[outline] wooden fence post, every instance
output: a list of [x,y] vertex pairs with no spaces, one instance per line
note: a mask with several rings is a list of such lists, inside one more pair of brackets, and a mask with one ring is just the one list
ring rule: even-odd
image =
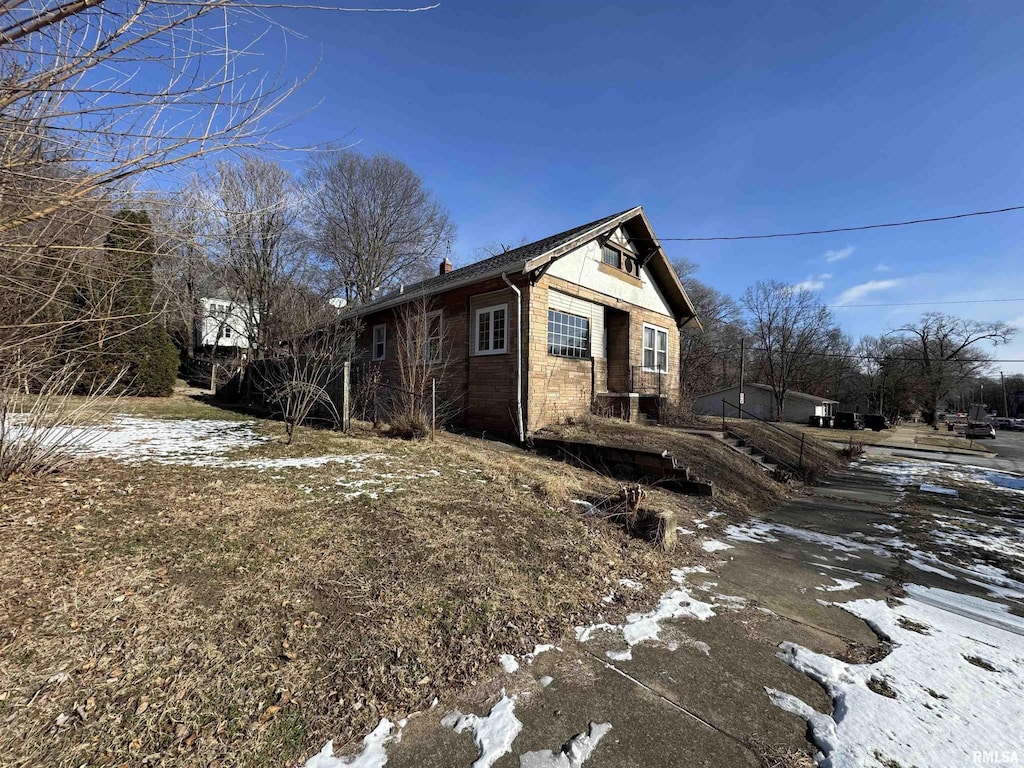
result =
[[343,369],[342,373],[343,377],[341,425],[343,433],[350,431],[351,411],[350,386],[351,374],[351,360],[345,360],[343,364]]

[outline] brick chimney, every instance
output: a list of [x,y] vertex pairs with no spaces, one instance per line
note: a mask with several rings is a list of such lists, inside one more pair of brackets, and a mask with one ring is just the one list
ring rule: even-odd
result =
[[440,263],[439,271],[439,275],[444,275],[449,273],[453,271],[453,265],[447,257]]

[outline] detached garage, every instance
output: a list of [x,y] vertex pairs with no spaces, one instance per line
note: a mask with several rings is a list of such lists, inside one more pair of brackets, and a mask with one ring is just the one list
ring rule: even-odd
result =
[[[838,401],[791,390],[787,392],[784,408],[784,421],[807,424],[810,416],[834,416],[838,405]],[[739,385],[707,394],[695,399],[694,406],[695,412],[700,415],[721,416],[725,407],[725,417],[736,418],[740,416],[738,409],[740,388]],[[777,415],[773,390],[768,385],[751,383],[743,385],[744,401],[743,408],[746,412],[764,420],[776,420]]]

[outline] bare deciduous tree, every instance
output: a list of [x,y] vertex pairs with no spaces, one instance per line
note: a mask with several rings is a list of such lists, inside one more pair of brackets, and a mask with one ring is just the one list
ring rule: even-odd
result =
[[749,316],[749,332],[759,345],[754,357],[758,371],[773,391],[777,418],[784,421],[785,400],[797,372],[808,355],[827,351],[827,339],[832,326],[832,320],[827,308],[811,293],[777,281],[758,281],[745,292],[742,302]]
[[694,305],[703,326],[703,333],[696,326],[684,328],[680,334],[680,386],[685,399],[730,386],[739,381],[740,341],[744,334],[739,307],[731,297],[698,280],[693,276],[698,266],[686,258],[674,261],[673,265]]
[[928,422],[934,423],[939,402],[962,382],[985,371],[990,365],[987,351],[979,347],[986,342],[996,345],[1010,342],[1016,330],[1005,322],[988,322],[959,318],[936,312],[926,314],[916,323],[907,324],[892,331],[892,335],[904,341],[907,357],[912,360],[918,375],[922,409]]
[[190,358],[193,354],[199,341],[195,337],[196,323],[202,319],[201,299],[208,295],[213,287],[208,205],[202,184],[195,178],[153,209],[156,213],[154,230],[158,243],[154,275],[160,312],[175,343]]
[[402,282],[410,282],[430,276],[439,257],[447,253],[456,232],[444,207],[425,187],[421,178],[400,160],[383,155],[368,158],[348,149],[335,155],[327,155],[308,169],[306,179],[310,231],[317,251],[331,264],[336,287],[349,302],[364,303]]
[[308,267],[297,230],[299,196],[290,174],[278,164],[255,156],[246,156],[238,163],[219,163],[209,198],[216,263],[222,273],[232,300],[243,316],[243,332],[254,355],[259,357],[274,353],[274,345],[285,340],[286,332],[283,323],[291,286],[304,284]]

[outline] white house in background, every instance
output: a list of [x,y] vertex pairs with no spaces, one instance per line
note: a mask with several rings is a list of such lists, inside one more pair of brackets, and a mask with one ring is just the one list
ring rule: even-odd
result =
[[249,342],[246,333],[246,315],[242,307],[228,298],[226,292],[218,295],[200,298],[201,311],[196,321],[195,338],[197,346],[203,348],[225,348],[243,350],[249,349]]
[[[784,421],[807,424],[810,416],[835,416],[838,401],[791,390],[786,395],[784,406]],[[722,417],[724,406],[726,418],[738,418],[740,414],[738,410],[740,386],[736,386],[703,395],[695,399],[694,407],[696,414]],[[778,418],[774,393],[769,385],[751,383],[743,385],[745,417],[751,414],[759,418],[770,421]]]

